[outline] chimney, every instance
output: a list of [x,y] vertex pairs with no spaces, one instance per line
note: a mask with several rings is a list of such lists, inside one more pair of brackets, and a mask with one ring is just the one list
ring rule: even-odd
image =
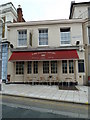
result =
[[23,18],[22,9],[20,5],[18,5],[17,12],[17,17],[18,15],[17,22],[25,22]]

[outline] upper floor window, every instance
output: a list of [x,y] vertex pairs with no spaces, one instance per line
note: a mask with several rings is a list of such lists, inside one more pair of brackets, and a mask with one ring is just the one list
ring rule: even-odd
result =
[[40,30],[39,31],[39,45],[48,45],[48,29],[42,29]]
[[90,44],[90,27],[88,27],[88,44]]
[[60,38],[61,42],[60,40],[61,45],[65,45],[70,44],[70,28],[61,28],[60,31],[60,36],[61,36]]
[[18,46],[27,46],[27,30],[21,30],[19,31],[18,32]]

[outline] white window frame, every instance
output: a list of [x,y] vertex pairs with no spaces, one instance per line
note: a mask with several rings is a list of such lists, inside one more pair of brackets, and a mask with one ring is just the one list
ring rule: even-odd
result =
[[[21,31],[21,29],[17,31],[17,37],[18,35],[17,42],[17,47],[27,47],[27,30],[26,29],[22,29]],[[22,31],[26,31],[26,44],[24,45],[19,45],[19,32],[21,32]]]
[[[47,30],[48,31],[48,28],[40,28],[42,29],[38,29],[38,44],[39,48],[41,46],[48,46],[48,44],[44,45],[45,44],[41,45],[39,44],[40,36],[39,35],[39,31],[42,30]],[[48,41],[48,32],[47,33],[47,43]]]
[[[71,35],[71,30],[70,32],[66,32],[61,32],[61,29],[65,30],[66,29],[72,29],[70,28],[60,28],[60,41],[60,45],[63,46],[67,46],[71,45]],[[70,37],[70,40],[65,40],[67,41],[66,42],[67,42],[68,41],[70,42],[69,44],[65,44],[65,43],[63,45],[61,42],[63,41],[64,42],[62,39],[62,33],[64,34],[67,33],[68,34],[69,33]]]
[[[24,62],[22,61],[19,62],[16,62],[16,75],[24,75]],[[17,63],[19,64],[17,68]],[[18,69],[18,73],[17,71]],[[21,66],[20,67],[20,65],[21,65]]]

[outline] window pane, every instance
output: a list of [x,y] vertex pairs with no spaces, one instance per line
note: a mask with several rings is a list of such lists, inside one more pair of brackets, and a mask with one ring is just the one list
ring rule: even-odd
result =
[[18,31],[18,46],[26,46],[27,44],[27,30],[21,30],[23,31]]
[[62,63],[62,71],[63,73],[67,73],[67,60],[63,60]]
[[73,60],[69,60],[69,73],[74,73],[74,64]]
[[32,73],[32,62],[30,60],[27,64],[27,73],[30,74]]
[[36,74],[38,73],[38,61],[34,61],[33,66],[33,73]]
[[48,45],[48,29],[43,29],[45,30],[39,30],[39,45]]
[[43,73],[49,73],[49,61],[44,61],[43,64]]
[[57,73],[57,61],[51,61],[51,73]]
[[78,60],[78,71],[80,72],[84,72],[84,60]]
[[65,29],[60,29],[60,33],[61,37],[60,35],[61,44],[70,44],[70,28],[63,28]]
[[24,74],[24,62],[16,62],[16,74]]

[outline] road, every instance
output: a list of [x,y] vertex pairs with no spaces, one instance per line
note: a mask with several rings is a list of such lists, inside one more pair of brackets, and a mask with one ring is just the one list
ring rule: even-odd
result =
[[8,96],[4,95],[0,95],[0,99],[2,99],[2,103],[1,101],[0,104],[2,104],[2,117],[5,118],[88,118],[88,105],[75,104],[71,103],[66,103],[60,102],[50,101],[35,99],[26,98],[20,97]]

